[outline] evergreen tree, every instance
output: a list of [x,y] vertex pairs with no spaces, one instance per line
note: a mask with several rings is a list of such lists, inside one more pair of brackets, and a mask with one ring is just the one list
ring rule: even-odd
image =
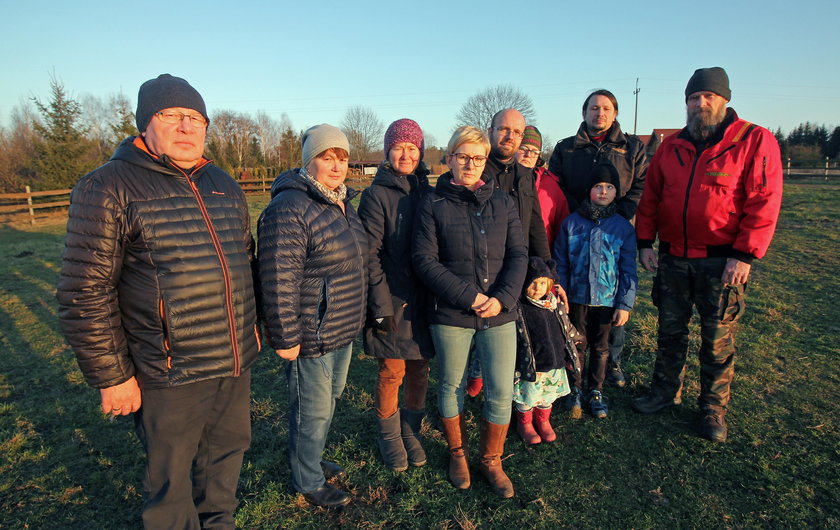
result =
[[51,95],[50,102],[44,103],[36,98],[32,98],[35,105],[41,116],[41,121],[36,121],[32,124],[38,137],[35,146],[36,155],[34,163],[37,178],[32,184],[35,189],[57,189],[71,187],[82,176],[98,165],[92,144],[85,136],[85,130],[78,125],[81,110],[79,103],[67,95],[61,82],[51,77],[50,84]]
[[111,105],[115,112],[116,121],[109,126],[112,132],[111,141],[114,148],[127,137],[139,135],[135,123],[135,114],[131,110],[129,101],[124,94],[121,93],[111,99]]
[[840,126],[836,126],[832,131],[826,145],[825,156],[836,159],[840,156]]

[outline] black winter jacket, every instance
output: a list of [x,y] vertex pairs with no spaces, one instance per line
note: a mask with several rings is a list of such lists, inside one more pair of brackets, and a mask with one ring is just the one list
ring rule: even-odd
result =
[[537,372],[547,372],[554,369],[569,368],[574,371],[578,370],[578,353],[576,344],[582,340],[580,335],[569,319],[568,313],[562,303],[558,302],[557,308],[553,310],[534,306],[524,295],[520,300],[517,324],[517,355],[516,368],[522,380],[535,382]]
[[272,200],[260,216],[258,223],[258,254],[260,286],[263,312],[270,344],[276,349],[288,349],[300,344],[300,357],[318,357],[347,345],[357,336],[364,322],[367,291],[367,243],[364,228],[350,201],[357,193],[349,188],[344,202],[346,215],[337,204],[330,201],[295,169],[283,172],[272,185]]
[[159,158],[149,153],[141,139],[129,138],[121,143],[109,162],[80,179],[72,192],[62,266],[57,288],[59,322],[88,383],[98,389],[114,386],[136,376],[142,389],[161,388],[226,376],[237,376],[252,364],[259,351],[251,265],[253,250],[247,202],[237,182],[205,159],[188,175],[172,164],[165,155]]
[[591,170],[597,164],[604,161],[610,161],[619,173],[621,186],[616,203],[618,213],[628,220],[633,218],[642,195],[649,161],[645,153],[645,146],[638,136],[623,133],[616,120],[601,143],[590,140],[585,121],[580,127],[576,135],[558,142],[548,164],[548,169],[559,178],[561,187],[566,196],[571,213],[576,211],[585,198],[589,197]]
[[538,256],[546,260],[551,258],[551,248],[548,241],[536,190],[536,178],[533,170],[515,162],[506,164],[494,158],[492,154],[488,158],[482,179],[489,182],[492,178],[497,189],[502,189],[501,182],[512,180],[512,189],[507,190],[514,199],[520,219],[523,233],[526,252],[529,256]]
[[[505,192],[495,189],[492,180],[474,191],[452,183],[451,172],[440,176],[434,192],[424,198],[417,213],[412,248],[413,263],[418,276],[429,288],[433,297],[429,307],[430,323],[477,329],[485,329],[514,321],[516,317],[516,304],[524,282],[528,258],[523,240],[519,218],[514,200]],[[487,319],[480,318],[470,309],[478,293],[497,298],[503,306],[501,314]]]
[[[358,212],[368,234],[369,256],[368,320],[364,335],[366,352],[378,358],[404,359],[417,360],[434,356],[434,352],[426,316],[427,289],[414,274],[411,264],[411,239],[417,207],[422,197],[433,191],[428,182],[428,171],[422,161],[413,175],[397,176],[388,162],[382,162],[372,183],[362,194]],[[378,329],[376,319],[389,316],[396,318],[397,331],[393,333]]]

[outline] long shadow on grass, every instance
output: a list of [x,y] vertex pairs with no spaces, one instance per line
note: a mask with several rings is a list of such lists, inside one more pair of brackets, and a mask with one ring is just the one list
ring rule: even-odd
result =
[[26,524],[36,527],[85,528],[97,520],[97,526],[137,526],[141,453],[138,443],[134,440],[130,419],[107,423],[99,413],[97,394],[83,383],[71,351],[64,344],[56,319],[54,287],[57,275],[63,236],[4,228],[0,232],[0,297],[2,301],[0,327],[5,353],[0,358],[3,381],[2,450],[3,468],[3,516],[12,528]]

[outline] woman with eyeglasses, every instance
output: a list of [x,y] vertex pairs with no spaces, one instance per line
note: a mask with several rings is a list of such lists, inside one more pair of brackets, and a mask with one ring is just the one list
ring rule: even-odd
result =
[[455,487],[466,490],[471,483],[467,459],[467,439],[463,409],[469,352],[472,343],[484,369],[485,400],[482,412],[478,468],[499,496],[506,498],[514,496],[513,485],[503,470],[500,460],[510,420],[516,352],[516,304],[524,281],[527,264],[527,254],[517,207],[512,197],[481,179],[490,149],[490,144],[485,134],[473,126],[457,128],[449,142],[446,161],[450,171],[439,177],[435,191],[424,198],[417,212],[412,249],[415,270],[432,294],[428,313],[432,338],[439,364],[438,387],[438,406],[441,422],[450,452],[449,477]]
[[549,246],[553,247],[553,243],[561,223],[570,213],[568,203],[560,186],[558,177],[546,170],[545,161],[541,156],[542,138],[540,131],[535,127],[530,125],[525,127],[522,141],[519,148],[514,156],[516,162],[526,167],[534,169],[537,193],[543,220],[548,238]]

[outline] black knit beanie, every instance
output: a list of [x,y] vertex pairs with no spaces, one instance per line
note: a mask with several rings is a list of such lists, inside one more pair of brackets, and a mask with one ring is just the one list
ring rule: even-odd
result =
[[731,93],[728,76],[725,70],[720,67],[705,68],[697,69],[689,80],[685,90],[685,94],[686,102],[690,94],[700,91],[710,91],[722,97],[728,101],[731,101]]
[[205,104],[203,99],[196,89],[191,86],[185,79],[166,74],[162,74],[156,78],[149,80],[142,84],[139,90],[136,114],[136,124],[139,131],[144,132],[154,114],[163,109],[177,107],[192,109],[200,113],[209,122]]
[[555,282],[557,281],[556,264],[553,259],[545,260],[538,256],[531,256],[529,260],[527,268],[526,279],[524,285],[523,292],[526,292],[531,283],[536,279],[543,277],[548,278]]
[[589,189],[602,182],[607,182],[612,184],[616,187],[616,191],[620,196],[621,190],[620,177],[616,168],[610,163],[601,163],[594,166],[590,175],[589,185]]

